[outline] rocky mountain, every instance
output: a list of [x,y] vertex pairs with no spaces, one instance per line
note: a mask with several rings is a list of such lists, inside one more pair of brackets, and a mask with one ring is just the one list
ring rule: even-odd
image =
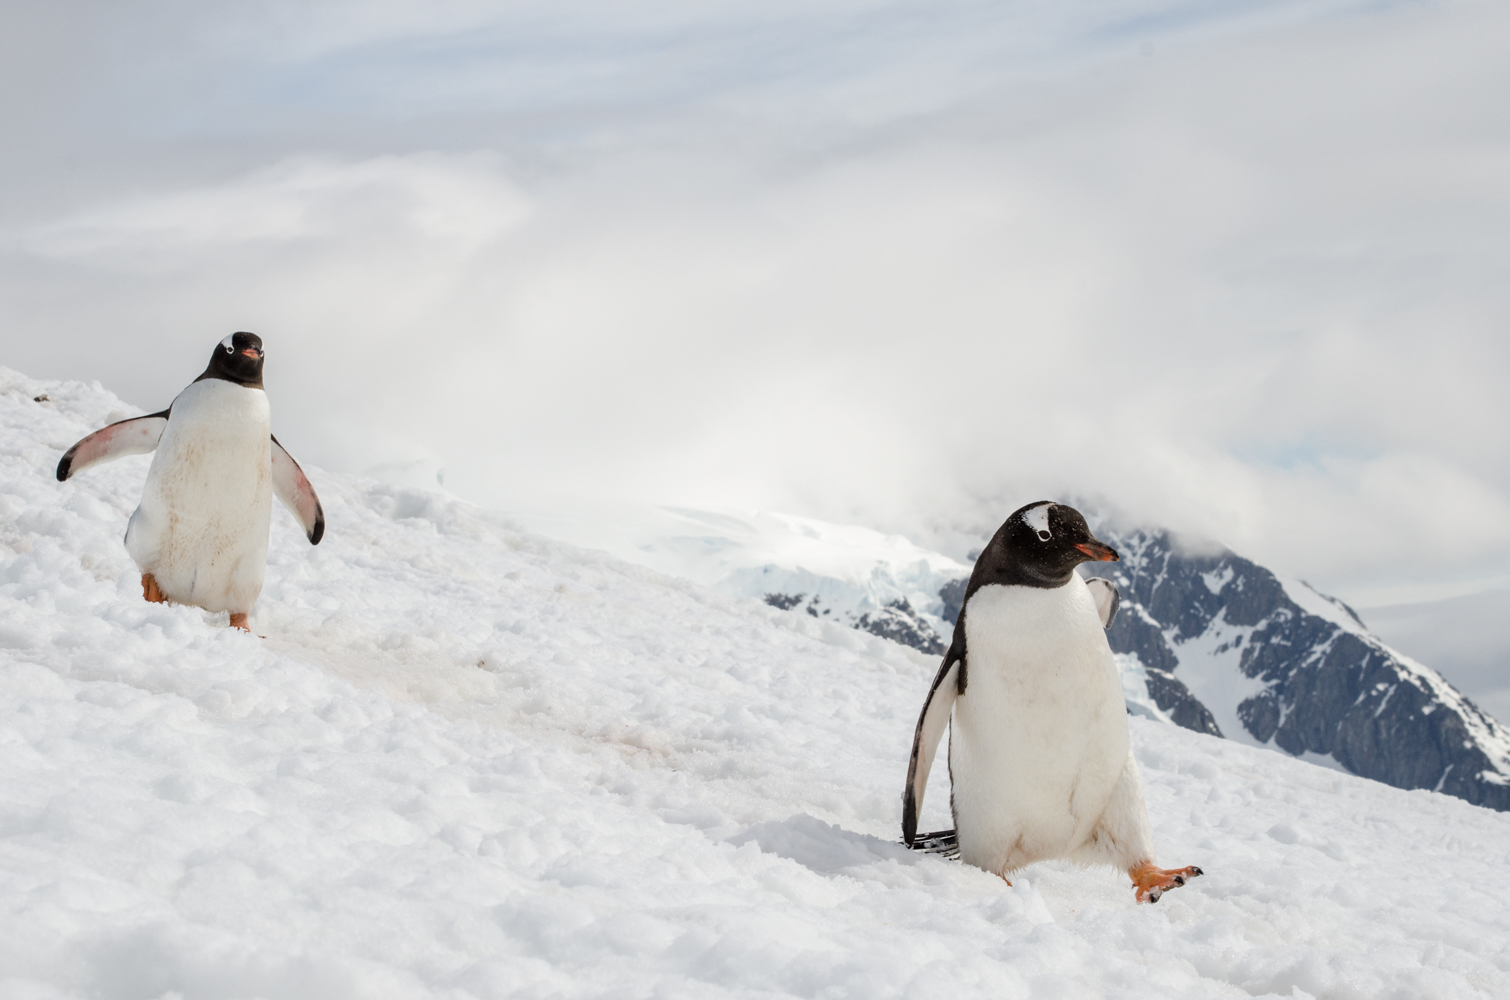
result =
[[[1096,532],[1122,554],[1122,562],[1087,565],[1088,574],[1110,577],[1119,587],[1122,609],[1107,636],[1125,674],[1145,677],[1149,699],[1172,721],[1187,728],[1282,750],[1401,788],[1429,788],[1498,810],[1510,810],[1510,730],[1482,711],[1433,670],[1387,647],[1347,605],[1220,547],[1188,548],[1167,531],[1120,531],[1102,525]],[[941,588],[942,616],[957,616],[964,579]]]
[[854,602],[845,602],[837,605],[838,615],[834,615],[836,607],[825,601],[824,595],[815,589],[812,593],[801,591],[794,593],[767,591],[761,595],[766,604],[785,610],[801,610],[814,617],[831,619],[857,629],[871,633],[930,654],[941,655],[947,650],[947,644],[940,635],[937,617],[919,612],[906,597],[896,597],[877,607],[874,603],[846,606]]

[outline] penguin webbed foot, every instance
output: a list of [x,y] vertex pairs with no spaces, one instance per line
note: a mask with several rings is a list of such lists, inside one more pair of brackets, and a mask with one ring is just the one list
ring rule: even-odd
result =
[[159,587],[154,575],[150,573],[144,573],[141,579],[144,599],[151,603],[166,603],[167,599]]
[[1130,868],[1128,873],[1133,883],[1137,902],[1157,903],[1165,892],[1185,885],[1188,880],[1204,874],[1202,869],[1196,866],[1189,866],[1177,869],[1160,869],[1148,861]]
[[234,629],[238,629],[248,633],[251,632],[249,625],[247,613],[230,613],[229,626]]

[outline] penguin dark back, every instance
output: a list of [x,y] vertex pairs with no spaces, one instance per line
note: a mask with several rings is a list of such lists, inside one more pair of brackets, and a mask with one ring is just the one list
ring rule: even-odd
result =
[[265,353],[261,337],[249,332],[237,332],[226,337],[215,347],[206,370],[194,380],[220,379],[251,388],[263,388],[263,368]]

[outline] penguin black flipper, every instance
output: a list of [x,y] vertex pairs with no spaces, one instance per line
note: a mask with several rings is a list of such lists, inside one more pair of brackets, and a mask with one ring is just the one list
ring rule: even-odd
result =
[[959,680],[965,660],[964,628],[956,627],[954,642],[945,657],[928,695],[918,721],[911,752],[903,805],[903,841],[911,847],[917,836],[917,825],[928,779],[938,746],[949,723],[954,702],[960,691]]
[[1086,578],[1086,584],[1090,590],[1104,629],[1109,629],[1113,623],[1120,607],[1120,598],[1118,589],[1111,580],[1100,577]]
[[275,495],[300,523],[312,545],[318,545],[323,536],[325,522],[321,504],[312,486],[297,463],[272,435],[272,484]]
[[130,455],[149,453],[155,450],[167,426],[171,406],[169,410],[113,423],[87,436],[76,443],[62,456],[56,471],[57,480],[61,482],[92,466]]

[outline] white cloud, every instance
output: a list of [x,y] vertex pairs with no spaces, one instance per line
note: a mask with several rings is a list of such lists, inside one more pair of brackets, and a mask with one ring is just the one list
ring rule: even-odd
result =
[[299,244],[336,243],[349,245],[376,237],[413,246],[447,244],[453,254],[469,254],[521,223],[528,213],[528,202],[519,190],[501,177],[486,158],[415,154],[349,162],[301,156],[223,183],[137,198],[39,227],[22,237],[21,248],[44,256],[80,260],[108,268],[184,270],[203,264],[206,254],[223,254],[261,245],[279,254]]

